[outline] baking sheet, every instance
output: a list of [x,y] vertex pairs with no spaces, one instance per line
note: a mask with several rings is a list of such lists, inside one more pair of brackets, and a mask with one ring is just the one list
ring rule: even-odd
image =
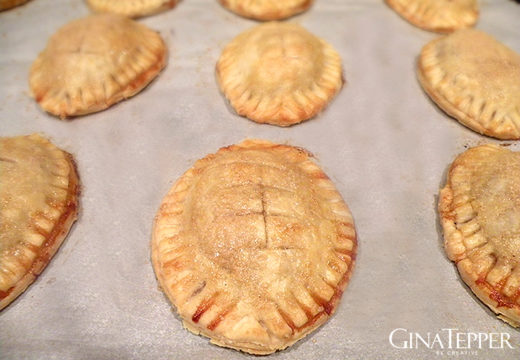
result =
[[[406,23],[379,0],[320,0],[306,13],[291,19],[332,44],[342,56],[347,84],[326,111],[311,121],[287,129],[253,123],[234,114],[218,91],[213,68],[224,45],[242,31],[257,24],[226,11],[215,0],[184,0],[173,10],[140,20],[163,35],[170,51],[169,64],[160,76],[144,92],[103,112],[65,122],[44,114],[28,95],[28,69],[50,35],[66,22],[90,13],[82,0],[33,0],[24,6],[0,14],[0,133],[2,137],[41,132],[76,157],[83,186],[80,217],[58,253],[39,279],[0,315],[0,359],[244,359],[250,356],[209,344],[208,340],[188,333],[158,287],[150,261],[149,245],[153,218],[162,198],[176,179],[200,157],[248,137],[263,138],[305,147],[313,153],[348,203],[354,215],[360,243],[357,266],[336,314],[321,328],[287,350],[270,356],[279,359],[462,359],[520,359],[520,332],[500,321],[465,288],[451,262],[445,257],[436,210],[438,189],[444,182],[446,169],[457,154],[474,145],[496,141],[475,134],[438,110],[421,90],[415,76],[415,60],[422,46],[437,35],[423,31]],[[441,354],[428,348],[396,349],[389,344],[389,333],[398,327],[425,335],[448,327],[464,332],[506,332],[514,349],[480,349],[477,353]],[[477,25],[520,53],[520,5],[510,0],[481,1],[481,18]],[[510,148],[520,150],[515,142]]]

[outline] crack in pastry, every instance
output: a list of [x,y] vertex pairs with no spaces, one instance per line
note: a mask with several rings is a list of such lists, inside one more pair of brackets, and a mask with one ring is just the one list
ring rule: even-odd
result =
[[0,11],[5,10],[7,10],[20,5],[24,4],[30,0],[0,0]]
[[47,140],[34,133],[34,135],[9,138],[0,138],[0,311],[24,291],[44,269],[60,246],[77,216],[80,185],[74,161],[71,155],[59,149]]
[[152,15],[175,7],[179,0],[86,0],[91,9],[97,12],[106,12],[113,13],[133,18]]
[[520,326],[520,154],[495,145],[488,144],[472,148],[457,157],[450,168],[446,185],[440,192],[439,211],[445,239],[445,249],[449,259],[455,262],[462,278],[478,298],[496,313],[503,320],[515,327]]
[[448,33],[459,29],[471,27],[477,22],[479,14],[479,9],[477,0],[384,0],[388,5],[403,18],[412,24],[425,30],[442,33]]
[[289,23],[270,22],[255,27],[241,34],[225,47],[216,68],[219,85],[224,94],[238,114],[260,123],[266,123],[282,126],[289,126],[314,117],[326,106],[339,91],[343,84],[342,69],[340,56],[329,44],[313,35],[298,25]]
[[178,180],[163,201],[155,219],[152,243],[152,258],[155,272],[163,290],[176,308],[188,330],[209,337],[213,343],[255,354],[268,354],[288,347],[324,323],[335,311],[341,296],[351,276],[357,250],[356,232],[350,211],[331,181],[311,159],[310,154],[303,149],[259,140],[247,140],[239,144],[226,147],[200,160]]
[[295,15],[305,11],[313,4],[314,0],[286,0],[282,1],[278,0],[219,0],[222,5],[231,11],[241,16],[258,20],[266,21],[267,20],[281,20]]
[[50,39],[45,49],[32,64],[29,81],[32,95],[44,110],[62,118],[87,114],[103,110],[120,101],[135,95],[151,82],[165,66],[167,51],[164,42],[159,34],[141,24],[119,15],[111,14],[98,14],[70,22],[58,30]]
[[516,53],[487,34],[472,29],[458,31],[450,35],[436,39],[429,43],[422,49],[418,62],[418,79],[424,90],[441,109],[464,125],[481,134],[501,139],[520,139],[520,55]]

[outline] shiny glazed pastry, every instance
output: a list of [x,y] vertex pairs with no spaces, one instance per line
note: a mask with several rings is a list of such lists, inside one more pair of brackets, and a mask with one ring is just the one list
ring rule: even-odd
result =
[[0,0],[0,11],[10,9],[17,6],[21,5],[29,1],[30,0]]
[[9,138],[0,138],[0,309],[4,308],[26,289],[44,269],[61,244],[77,216],[80,185],[72,156],[56,147],[46,139],[34,134],[34,135]]
[[117,102],[135,95],[156,77],[166,64],[166,47],[160,35],[141,24],[120,15],[110,14],[98,14],[70,22],[58,30],[50,39],[45,49],[32,64],[29,81],[33,96],[44,110],[62,118],[92,113],[105,109]]
[[477,0],[385,0],[387,4],[406,20],[417,27],[430,31],[444,33],[452,32],[458,29],[471,27],[477,22],[479,14],[479,9]]
[[155,220],[152,243],[152,258],[155,272],[163,290],[175,306],[187,330],[209,337],[212,343],[254,354],[268,354],[288,347],[324,323],[335,311],[352,272],[357,248],[356,234],[351,214],[334,185],[303,149],[259,140],[247,140],[239,144],[226,147],[200,160],[178,180],[163,201]]
[[224,94],[238,114],[257,122],[285,126],[296,124],[313,117],[323,109],[339,91],[343,84],[341,58],[331,45],[313,35],[299,25],[290,23],[270,22],[255,27],[242,33],[228,44],[223,51],[216,68],[219,85]]
[[222,5],[237,14],[241,16],[258,20],[279,20],[293,16],[306,10],[311,6],[314,1],[312,0],[230,0],[219,0]]
[[440,192],[439,212],[444,233],[446,254],[455,263],[462,278],[477,296],[503,320],[516,327],[520,326],[520,154],[495,145],[483,145],[468,150],[457,157],[451,166],[446,185]]
[[96,12],[109,12],[133,18],[151,15],[157,13],[173,8],[177,4],[178,0],[87,0],[88,5]]
[[429,42],[422,50],[418,62],[418,78],[424,90],[440,108],[466,126],[478,133],[501,139],[520,139],[520,55],[516,53],[490,36],[480,31],[469,29],[465,29]]

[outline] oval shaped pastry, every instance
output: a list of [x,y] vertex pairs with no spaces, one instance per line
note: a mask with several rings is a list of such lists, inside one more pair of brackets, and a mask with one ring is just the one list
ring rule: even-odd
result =
[[34,134],[34,135],[9,138],[0,138],[0,310],[5,307],[26,289],[44,269],[63,241],[77,216],[80,185],[72,156],[56,147],[46,139]]
[[10,9],[17,6],[21,5],[29,1],[30,0],[0,0],[0,11]]
[[133,18],[151,15],[173,8],[177,4],[178,0],[86,0],[91,9],[97,12],[106,12],[118,14]]
[[216,69],[219,84],[224,94],[238,114],[257,122],[285,126],[296,124],[313,117],[324,108],[339,91],[343,84],[341,60],[339,55],[329,44],[313,35],[298,25],[289,23],[271,22],[262,24],[244,32],[227,45],[218,61]]
[[160,35],[141,24],[119,15],[111,14],[98,14],[70,22],[58,30],[50,39],[45,49],[32,64],[29,81],[33,96],[44,110],[62,118],[92,113],[105,109],[114,104],[139,92],[156,77],[166,64],[166,47]]
[[439,211],[445,239],[445,249],[449,258],[456,263],[461,277],[477,296],[503,320],[516,327],[520,326],[520,154],[495,145],[483,145],[468,150],[457,157],[451,166],[446,185],[440,192]]
[[155,271],[162,288],[176,308],[188,330],[209,337],[212,343],[254,354],[267,354],[286,348],[324,323],[334,312],[351,275],[357,248],[356,235],[351,213],[330,180],[303,149],[257,140],[247,140],[239,144],[223,148],[199,161],[178,180],[163,201],[155,220],[152,244],[152,258]]
[[401,16],[409,22],[414,25],[425,30],[443,33],[453,32],[458,29],[472,27],[477,22],[479,14],[479,9],[477,0],[384,0],[387,4]]
[[282,1],[278,0],[219,0],[222,5],[233,12],[241,16],[258,20],[279,20],[284,19],[305,11],[311,6],[314,1],[312,0],[286,0]]
[[480,31],[468,29],[458,31],[450,35],[436,39],[429,43],[422,49],[418,63],[418,78],[424,90],[440,108],[466,126],[478,133],[501,139],[520,139],[520,55],[516,53],[490,36]]

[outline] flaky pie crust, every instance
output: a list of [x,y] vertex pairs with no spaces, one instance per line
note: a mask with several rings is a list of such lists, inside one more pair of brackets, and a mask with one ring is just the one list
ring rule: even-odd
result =
[[91,9],[97,12],[106,12],[118,14],[129,17],[134,18],[152,15],[175,7],[179,0],[86,0]]
[[77,217],[80,186],[75,164],[71,155],[59,149],[47,140],[38,135],[34,135],[9,138],[0,138],[0,298],[0,310],[7,306],[31,284],[47,265],[63,241]]
[[254,354],[267,354],[286,348],[324,323],[334,312],[351,275],[357,249],[356,233],[351,213],[331,181],[311,159],[309,153],[302,149],[260,140],[247,140],[239,144],[226,147],[200,160],[178,180],[163,201],[155,219],[152,242],[152,259],[156,275],[163,290],[176,308],[188,330],[209,337],[212,343]]
[[439,211],[444,234],[446,252],[450,260],[454,261],[462,278],[478,298],[496,313],[503,320],[515,327],[520,326],[520,154],[495,145],[488,144],[469,149],[457,157],[450,168],[446,185],[440,192]]
[[222,5],[231,11],[241,16],[248,18],[265,21],[268,20],[281,20],[295,15],[305,11],[313,4],[314,0],[286,0],[282,1],[278,0],[218,0]]

